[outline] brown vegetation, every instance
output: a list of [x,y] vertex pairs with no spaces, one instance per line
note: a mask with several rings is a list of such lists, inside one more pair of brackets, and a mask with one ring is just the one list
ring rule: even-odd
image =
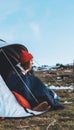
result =
[[63,67],[65,68],[60,69],[62,68],[58,69],[46,70],[40,70],[35,72],[36,76],[37,76],[46,84],[48,84],[48,86],[54,85],[55,86],[59,86],[57,85],[62,86],[67,86],[74,85],[74,75],[73,68],[71,67]]
[[[71,102],[73,103],[69,104],[65,104],[65,108],[64,110],[50,111],[39,116],[33,117],[22,119],[10,119],[0,120],[0,130],[74,130],[74,90],[58,90],[60,91],[56,91],[59,96],[61,97],[61,101],[62,103],[66,101]],[[56,86],[57,84],[60,85],[65,85],[63,86],[69,85],[69,86],[74,84],[74,77],[73,73],[72,68],[71,69],[55,70],[42,71],[38,71],[37,70],[36,75],[40,77],[43,82],[49,85],[49,86],[53,84],[54,85]],[[56,77],[61,77],[61,79],[60,79]]]

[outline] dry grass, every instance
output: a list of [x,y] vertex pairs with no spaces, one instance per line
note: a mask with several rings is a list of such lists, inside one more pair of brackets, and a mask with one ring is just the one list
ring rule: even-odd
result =
[[[61,96],[62,99],[61,102],[68,101],[73,101],[73,103],[69,105],[65,105],[65,109],[64,110],[50,111],[39,116],[33,117],[22,119],[10,119],[0,120],[0,130],[74,130],[74,91],[65,91],[67,90],[63,91],[63,90],[61,91],[57,91],[58,95]],[[47,82],[46,74],[43,78],[42,75],[43,72],[38,72],[37,75],[43,80],[44,80],[45,83],[48,83],[49,79]],[[45,73],[48,74],[48,73],[49,72]],[[69,80],[65,81],[68,82],[68,81]],[[72,78],[71,81],[73,80]],[[44,79],[45,77],[45,81]]]
[[[74,130],[74,104],[69,104],[71,105],[65,105],[65,109],[64,110],[50,111],[39,116],[33,117],[22,119],[10,119],[0,120],[0,130]],[[57,93],[62,97],[62,101],[66,101],[65,100],[69,101],[73,100],[74,94],[73,92],[63,91],[62,90],[62,94],[61,91]]]

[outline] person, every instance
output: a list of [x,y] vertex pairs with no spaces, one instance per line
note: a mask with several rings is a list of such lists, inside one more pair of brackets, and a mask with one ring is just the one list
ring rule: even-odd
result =
[[51,108],[53,110],[64,109],[64,107],[61,103],[57,102],[54,98],[54,92],[53,94],[52,90],[48,89],[38,77],[34,75],[32,67],[33,65],[33,55],[30,53],[26,51],[22,50],[20,54],[20,64],[19,62],[16,66],[16,70],[18,71],[14,71],[10,72],[10,73],[7,80],[7,84],[10,90],[13,91],[17,92],[18,93],[24,97],[24,99],[25,97],[30,104],[31,108],[31,109],[39,111],[39,110],[43,111],[44,110],[49,110]]

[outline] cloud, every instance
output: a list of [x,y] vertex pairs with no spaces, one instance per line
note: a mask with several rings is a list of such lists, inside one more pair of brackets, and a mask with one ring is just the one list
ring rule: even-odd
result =
[[39,24],[35,23],[32,23],[31,22],[30,27],[33,32],[33,33],[38,34],[40,33],[40,28]]

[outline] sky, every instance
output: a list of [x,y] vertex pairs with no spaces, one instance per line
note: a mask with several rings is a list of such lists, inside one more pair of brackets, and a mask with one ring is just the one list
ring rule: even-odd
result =
[[56,63],[64,64],[68,64],[73,62],[74,58],[74,0],[0,0],[0,39],[2,39],[9,43],[20,43],[26,46],[29,51],[29,52],[33,54],[34,58],[35,65],[48,65],[50,66],[58,64]]

